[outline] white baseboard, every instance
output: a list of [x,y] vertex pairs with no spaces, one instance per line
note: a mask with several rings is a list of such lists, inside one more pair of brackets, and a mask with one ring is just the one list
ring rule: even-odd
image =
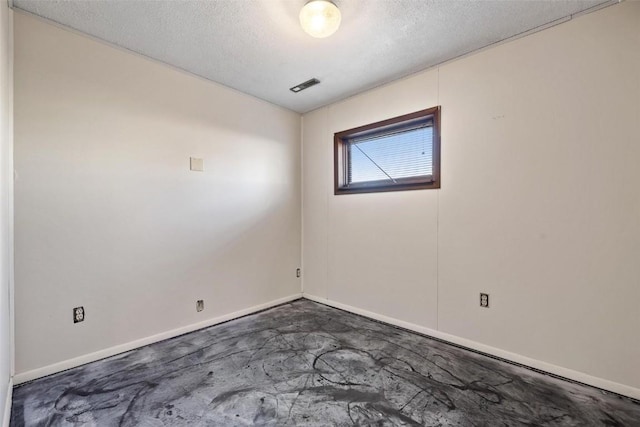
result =
[[289,296],[213,318],[200,322],[157,334],[81,356],[18,374],[14,375],[14,383],[19,384],[59,372],[88,363],[129,351],[140,347],[171,338],[187,333],[241,317],[301,298],[302,294],[298,293]]
[[497,348],[467,339],[383,315],[313,295],[303,293],[304,298],[360,315],[449,342],[461,346],[523,365],[561,377],[596,387],[636,399],[640,399],[640,389],[589,375],[585,373],[562,367]]
[[7,389],[7,393],[4,408],[2,427],[9,427],[11,418],[12,400],[13,383],[13,379],[9,378]]

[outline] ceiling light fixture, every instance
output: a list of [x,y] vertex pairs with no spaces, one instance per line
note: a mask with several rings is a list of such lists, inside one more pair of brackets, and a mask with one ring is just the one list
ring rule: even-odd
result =
[[312,0],[301,9],[299,17],[302,28],[310,35],[317,38],[323,38],[332,35],[339,27],[341,20],[341,13],[335,4],[327,0]]

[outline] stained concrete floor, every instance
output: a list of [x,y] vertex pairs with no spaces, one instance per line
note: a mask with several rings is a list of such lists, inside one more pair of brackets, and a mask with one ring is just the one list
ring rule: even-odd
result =
[[138,349],[19,386],[14,391],[12,426],[130,426],[359,425],[503,426],[640,426],[640,402],[586,386],[564,381],[484,356],[429,338],[306,300],[299,300],[270,310]]

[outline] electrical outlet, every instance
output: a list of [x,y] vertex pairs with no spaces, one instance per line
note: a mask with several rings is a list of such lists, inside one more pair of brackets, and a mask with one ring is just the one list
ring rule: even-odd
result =
[[484,293],[480,293],[480,306],[484,308],[489,308],[489,294]]
[[85,312],[84,307],[77,307],[73,309],[73,322],[76,323],[83,322],[85,319]]
[[196,304],[196,308],[197,312],[200,312],[204,310],[204,301],[202,300],[197,300]]
[[301,277],[301,270],[302,269],[298,268],[296,270],[296,277],[299,278]]

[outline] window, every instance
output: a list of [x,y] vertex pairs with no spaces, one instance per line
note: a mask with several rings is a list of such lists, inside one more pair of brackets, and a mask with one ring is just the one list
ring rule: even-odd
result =
[[334,137],[334,166],[335,194],[343,194],[440,188],[440,106],[424,110],[379,122],[336,133]]

